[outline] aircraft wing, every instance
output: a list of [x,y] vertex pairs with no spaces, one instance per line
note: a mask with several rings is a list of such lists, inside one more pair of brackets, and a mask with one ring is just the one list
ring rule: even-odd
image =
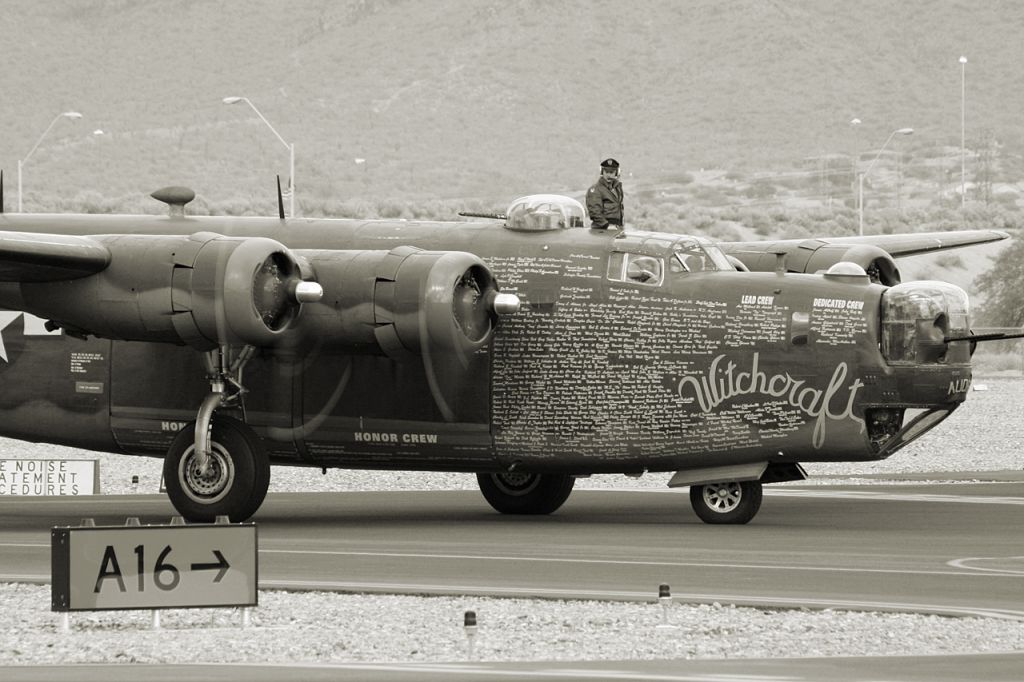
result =
[[732,242],[719,244],[728,253],[740,252],[747,253],[772,253],[791,250],[809,242],[850,246],[865,245],[881,248],[895,258],[982,244],[1007,239],[1010,234],[997,230],[968,230],[964,231],[842,237],[749,242]]
[[65,235],[11,232],[0,232],[0,282],[47,282],[81,278],[102,271],[110,263],[111,255],[106,246],[88,237]]

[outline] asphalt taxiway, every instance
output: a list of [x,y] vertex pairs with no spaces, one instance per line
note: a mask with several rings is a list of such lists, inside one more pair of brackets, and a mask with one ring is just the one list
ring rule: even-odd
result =
[[[660,583],[669,583],[676,599],[689,602],[720,602],[740,605],[887,610],[1024,619],[1024,482],[1011,475],[1005,482],[855,486],[785,486],[768,490],[760,514],[747,526],[708,526],[695,519],[684,491],[576,491],[560,511],[548,517],[510,517],[493,513],[476,491],[272,494],[254,519],[259,525],[260,587],[369,592],[652,600]],[[77,498],[0,499],[0,580],[49,581],[49,528],[93,518],[97,524],[121,525],[128,516],[140,516],[143,523],[166,523],[175,512],[163,496],[150,495]],[[999,667],[1024,672],[1024,657],[1010,654],[1004,659],[980,657],[1000,680]],[[703,669],[650,669],[662,679],[705,679]],[[943,657],[939,669],[972,657]],[[541,671],[535,666],[518,674],[531,677]],[[457,676],[473,678],[468,668]]]

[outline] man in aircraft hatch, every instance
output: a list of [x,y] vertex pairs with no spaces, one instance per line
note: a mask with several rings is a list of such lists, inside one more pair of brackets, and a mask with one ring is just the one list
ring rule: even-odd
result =
[[589,188],[586,197],[586,203],[587,211],[591,220],[591,229],[608,229],[611,225],[622,229],[624,222],[622,185],[619,179],[619,163],[612,157],[601,162],[601,175],[598,181]]

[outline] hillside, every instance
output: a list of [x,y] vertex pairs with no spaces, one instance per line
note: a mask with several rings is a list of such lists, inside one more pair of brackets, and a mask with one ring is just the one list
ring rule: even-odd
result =
[[948,146],[935,177],[936,192],[953,190],[959,169],[961,67],[958,57],[967,54],[967,132],[972,178],[978,175],[982,150],[998,150],[997,181],[1019,181],[1024,139],[1023,4],[868,0],[858,3],[750,0],[653,0],[628,6],[606,0],[549,3],[538,0],[447,0],[441,4],[399,0],[223,0],[81,0],[65,3],[4,0],[0,28],[5,38],[4,98],[0,99],[0,165],[6,170],[9,207],[16,190],[16,166],[56,114],[70,109],[84,113],[77,123],[60,119],[25,166],[25,203],[28,210],[63,210],[75,196],[100,200],[142,196],[172,182],[193,186],[204,198],[270,207],[273,172],[287,176],[288,150],[244,103],[224,106],[225,95],[247,96],[295,149],[298,198],[313,211],[330,202],[382,199],[478,198],[486,203],[536,191],[579,192],[594,179],[599,159],[616,155],[638,190],[702,168],[778,173],[823,155],[870,155],[896,127],[912,126],[916,133],[891,144],[921,165]]

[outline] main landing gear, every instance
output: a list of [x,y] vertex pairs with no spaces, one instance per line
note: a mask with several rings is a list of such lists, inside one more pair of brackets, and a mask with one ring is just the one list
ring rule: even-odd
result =
[[252,516],[264,500],[269,486],[270,470],[268,457],[259,439],[253,431],[240,420],[214,413],[218,408],[239,406],[243,390],[240,379],[242,368],[255,350],[248,346],[232,359],[230,349],[225,347],[205,354],[204,358],[211,389],[199,410],[196,421],[178,433],[165,456],[163,471],[167,493],[175,509],[187,520],[193,522],[211,522],[221,515],[227,515],[232,522],[241,522]]
[[569,496],[576,480],[572,476],[560,474],[537,474],[513,472],[503,472],[490,474],[477,474],[478,485],[484,497],[495,510],[505,514],[538,515],[549,514],[560,508]]

